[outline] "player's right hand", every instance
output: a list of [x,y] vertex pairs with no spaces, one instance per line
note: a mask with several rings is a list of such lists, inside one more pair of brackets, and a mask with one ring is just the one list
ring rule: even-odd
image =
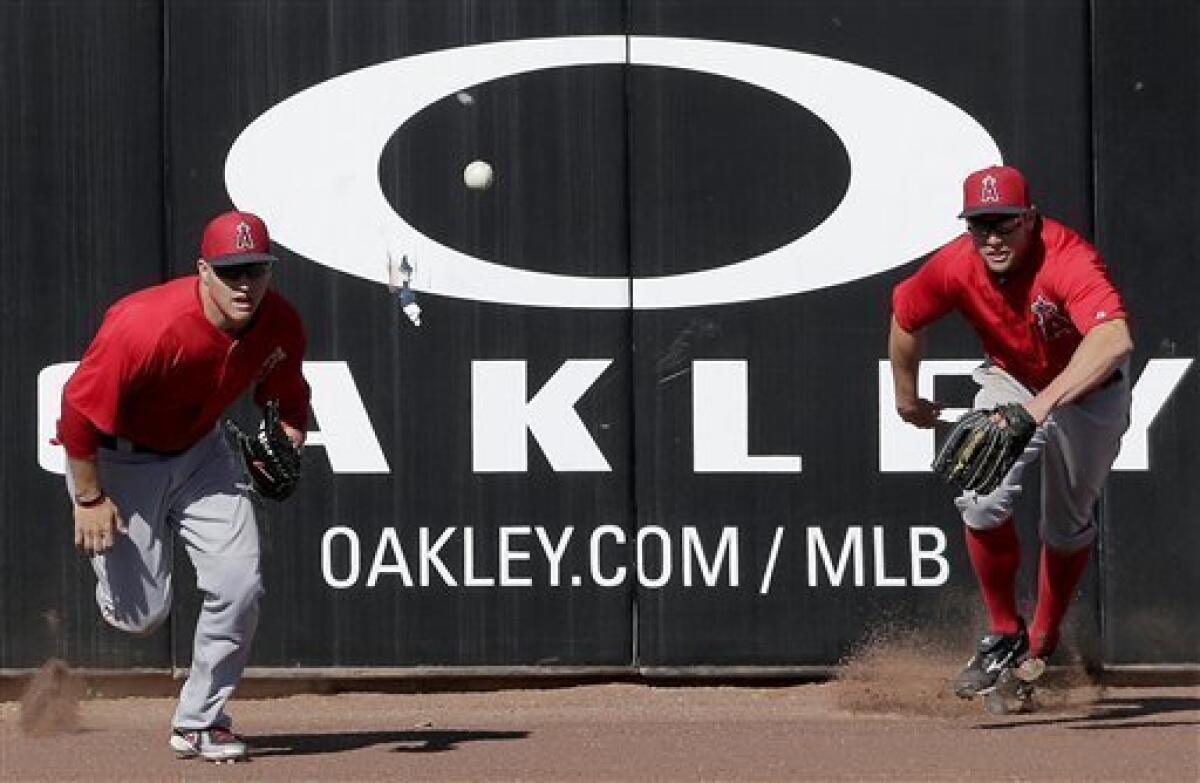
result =
[[107,498],[101,503],[92,507],[74,506],[74,538],[77,549],[85,555],[92,556],[104,554],[111,550],[117,535],[127,533],[127,528],[111,498]]
[[897,401],[897,414],[906,422],[920,428],[933,428],[938,421],[940,412],[945,408],[943,404],[921,398],[916,398],[910,401]]

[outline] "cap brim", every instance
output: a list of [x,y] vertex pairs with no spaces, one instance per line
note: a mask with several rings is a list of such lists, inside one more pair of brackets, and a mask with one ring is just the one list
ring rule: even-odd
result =
[[1027,212],[1029,208],[1016,205],[998,206],[979,206],[963,210],[958,216],[960,218],[968,218],[986,215],[1018,215]]
[[210,259],[206,259],[211,266],[216,267],[223,267],[243,265],[253,263],[274,262],[278,260],[276,256],[266,253],[245,253],[243,254],[230,254]]

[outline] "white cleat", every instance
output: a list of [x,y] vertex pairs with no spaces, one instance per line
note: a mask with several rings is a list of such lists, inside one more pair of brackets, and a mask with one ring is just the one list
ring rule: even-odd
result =
[[226,727],[215,727],[207,730],[174,730],[169,741],[169,745],[179,758],[184,759],[197,757],[218,763],[232,763],[246,758],[248,754],[246,744]]

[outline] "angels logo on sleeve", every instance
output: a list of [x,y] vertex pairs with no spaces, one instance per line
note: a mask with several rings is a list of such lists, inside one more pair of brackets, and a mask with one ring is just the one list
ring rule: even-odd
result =
[[1030,309],[1036,319],[1038,329],[1045,340],[1050,341],[1071,333],[1075,331],[1074,325],[1068,316],[1061,312],[1057,304],[1047,299],[1042,294],[1038,294]]

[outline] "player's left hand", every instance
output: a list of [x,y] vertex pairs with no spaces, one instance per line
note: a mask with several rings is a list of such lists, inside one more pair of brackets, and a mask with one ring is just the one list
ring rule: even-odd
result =
[[1035,433],[1037,425],[1031,413],[1021,403],[1008,403],[989,409],[972,410],[959,419],[943,443],[932,465],[934,473],[967,491],[988,494],[995,490],[1023,452]]
[[295,445],[298,437],[303,441],[303,434],[281,420],[277,400],[269,400],[264,407],[264,419],[256,436],[247,435],[234,421],[226,420],[226,427],[233,436],[248,473],[261,497],[281,502],[293,493],[300,479],[302,464],[299,447]]

